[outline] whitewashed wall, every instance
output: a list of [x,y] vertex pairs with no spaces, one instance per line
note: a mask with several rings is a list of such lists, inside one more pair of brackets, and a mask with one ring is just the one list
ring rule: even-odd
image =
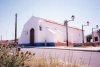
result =
[[[100,39],[98,34],[97,31],[94,31],[93,34],[93,38],[95,39],[95,37],[98,37],[98,41],[95,42],[100,42]],[[95,40],[94,40],[94,41],[95,41]]]
[[33,17],[32,16],[30,20],[29,18],[29,21],[25,24],[21,35],[19,39],[18,43],[23,44],[24,43],[25,44],[30,43],[30,31],[33,27],[34,28],[34,32],[36,33],[34,33],[35,37],[34,35],[35,39],[35,42],[39,41],[38,40],[38,33],[37,35],[38,31],[38,23],[37,18]]
[[[54,43],[58,42],[62,42],[66,41],[66,29],[64,25],[56,24],[50,22],[40,18],[36,17],[33,16],[33,18],[32,16],[30,20],[29,18],[29,21],[25,24],[22,32],[21,37],[20,37],[18,42],[20,43],[18,44],[22,44],[25,43],[23,44],[27,43],[25,44],[30,43],[30,29],[33,28],[34,28],[35,32],[34,30],[35,34],[35,39],[34,37],[36,43],[37,42],[46,42],[44,41],[51,42],[56,42]],[[82,30],[70,27],[69,26],[68,31],[69,36],[68,37],[70,42],[75,43],[81,43],[82,41]],[[39,30],[39,26],[43,27],[42,28],[42,31]]]
[[[47,37],[51,36],[46,33],[48,32],[44,30],[47,28],[49,28],[55,32],[57,32],[55,34],[56,38],[55,42],[62,42],[66,41],[66,27],[64,25],[60,25],[48,22],[47,22],[44,20],[39,20],[39,25],[42,26],[43,30],[44,31],[39,31],[39,33],[38,33],[40,38],[39,41],[49,38]],[[82,43],[82,30],[80,29],[78,29],[70,27],[68,29],[69,38],[68,36],[70,42],[75,43]],[[51,38],[50,38],[51,40],[53,39]],[[57,31],[58,29],[58,33]],[[40,33],[42,34],[39,34]],[[44,36],[41,36],[42,35]],[[52,35],[52,37],[53,37],[53,36]],[[42,40],[40,40],[40,39],[41,39]]]

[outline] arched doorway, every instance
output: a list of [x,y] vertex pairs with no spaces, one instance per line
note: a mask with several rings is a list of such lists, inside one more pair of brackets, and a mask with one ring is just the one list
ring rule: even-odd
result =
[[34,44],[34,30],[33,27],[30,31],[30,44]]

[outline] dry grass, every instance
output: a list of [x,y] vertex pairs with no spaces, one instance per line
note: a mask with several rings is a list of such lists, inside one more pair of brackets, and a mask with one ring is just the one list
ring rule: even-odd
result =
[[40,57],[32,56],[30,60],[25,62],[25,64],[29,66],[30,67],[87,67],[83,64],[81,64],[81,62],[76,59],[77,60],[73,59],[75,60],[72,59],[73,62],[69,62],[68,64],[68,61],[62,61],[56,58],[50,56],[49,58],[43,57],[45,56]]
[[51,56],[48,58],[44,56],[38,57],[34,55],[36,54],[31,54],[33,53],[26,51],[28,52],[23,53],[25,52],[21,52],[18,50],[13,51],[13,48],[6,46],[0,46],[0,67],[86,67],[80,63],[79,64],[79,60],[78,62],[76,58],[76,60],[71,57],[67,57],[69,58],[69,61],[75,61],[73,62],[68,62],[68,60],[66,61],[62,61],[57,58],[58,57],[53,57]]

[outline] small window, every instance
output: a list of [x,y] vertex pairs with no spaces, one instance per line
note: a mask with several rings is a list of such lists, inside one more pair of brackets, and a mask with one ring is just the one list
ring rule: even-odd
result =
[[40,26],[39,25],[39,30],[42,31],[42,27]]
[[98,37],[95,37],[95,41],[98,41]]

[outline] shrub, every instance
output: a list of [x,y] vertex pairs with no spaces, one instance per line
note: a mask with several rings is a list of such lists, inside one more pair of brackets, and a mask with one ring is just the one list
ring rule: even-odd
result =
[[27,53],[17,51],[16,48],[14,48],[7,46],[0,46],[0,67],[24,67],[25,65],[25,61],[26,61],[30,58],[31,54],[30,52],[25,52]]
[[72,60],[75,61],[74,63],[69,62],[69,63],[65,61],[65,62],[62,61],[55,57],[55,58],[51,56],[47,58],[48,57],[42,56],[43,57],[37,56],[39,57],[35,56],[35,53],[31,54],[33,53],[26,51],[28,52],[21,52],[20,49],[15,50],[17,49],[14,47],[4,46],[0,46],[0,67],[83,67],[83,65],[80,65],[79,62],[77,64],[76,61],[77,60],[72,59],[72,56],[71,59],[70,58],[69,56],[70,62]]

